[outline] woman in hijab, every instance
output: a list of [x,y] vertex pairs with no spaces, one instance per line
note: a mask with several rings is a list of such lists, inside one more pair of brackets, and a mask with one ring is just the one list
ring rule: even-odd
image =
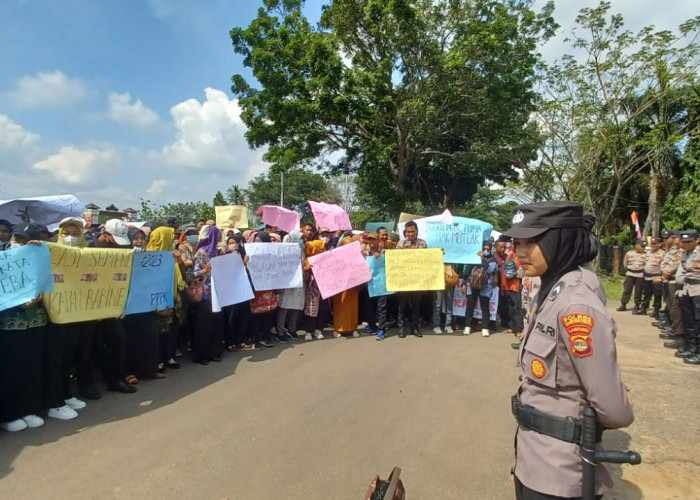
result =
[[[584,223],[582,205],[568,202],[547,202],[516,206],[512,228],[503,233],[512,238],[515,252],[527,277],[541,277],[541,287],[533,302],[519,352],[519,363],[523,371],[522,382],[513,403],[513,410],[519,425],[515,438],[516,458],[514,469],[516,498],[581,498],[583,460],[579,440],[561,429],[561,421],[580,427],[584,408],[590,407],[595,411],[598,429],[613,429],[628,426],[633,420],[633,412],[617,365],[615,342],[616,327],[605,306],[605,296],[599,281],[587,264],[596,255],[597,247]],[[603,465],[598,465],[595,476],[595,495],[601,495],[613,483]]]
[[217,247],[220,237],[220,233],[217,227],[213,225],[204,225],[200,231],[199,238],[194,257],[194,277],[202,281],[203,287],[202,300],[196,304],[196,321],[192,341],[192,358],[195,363],[206,365],[211,361],[220,362],[223,349],[223,313],[212,311],[211,266],[210,260],[218,255]]
[[[239,302],[239,303],[223,307],[222,311],[224,314],[224,339],[227,351],[233,352],[248,348],[249,349],[253,348],[253,344],[246,344],[246,340],[248,336],[249,324],[251,314],[248,301]],[[248,259],[244,249],[245,240],[241,234],[235,234],[227,240],[227,253],[231,253],[239,255],[246,266]]]
[[[338,294],[333,297],[333,315],[334,337],[338,338],[346,334],[351,333],[353,337],[359,337],[359,333],[357,330],[359,310],[359,293],[361,286],[346,290]],[[346,245],[360,240],[360,235],[354,236],[350,233],[341,237],[338,243],[338,247]]]
[[[254,297],[250,302],[250,306],[251,318],[249,324],[249,343],[255,344],[255,347],[273,347],[271,340],[273,326],[275,323],[275,316],[278,305],[277,295],[274,290],[254,291]],[[260,231],[250,236],[254,243],[271,243],[271,237],[266,231]],[[288,341],[280,336],[279,341],[285,343]]]
[[[305,297],[304,286],[297,288],[291,288],[282,290],[279,295],[279,307],[277,315],[277,323],[276,327],[278,336],[283,334],[290,339],[297,339],[297,327],[304,307]],[[284,237],[283,243],[297,244],[303,250],[302,232],[298,231],[292,231]],[[302,251],[300,257],[303,263],[304,256]]]
[[[126,381],[130,384],[135,384],[139,382],[139,378],[162,379],[166,376],[158,371],[159,359],[159,348],[157,314],[155,310],[146,312],[125,315],[123,321],[125,333],[125,364],[127,376]],[[128,234],[135,252],[147,251],[146,234],[138,228],[130,228]],[[156,236],[161,230],[168,231],[173,229],[162,227],[151,232],[151,237]]]
[[305,295],[305,302],[303,314],[304,326],[306,333],[305,340],[313,340],[314,337],[319,340],[324,338],[323,329],[326,325],[328,310],[326,305],[327,301],[322,300],[319,289],[314,277],[309,263],[308,258],[323,252],[326,248],[327,242],[318,238],[318,233],[311,228],[309,224],[305,224],[302,229],[305,231],[304,241],[305,258],[303,268],[303,276]]

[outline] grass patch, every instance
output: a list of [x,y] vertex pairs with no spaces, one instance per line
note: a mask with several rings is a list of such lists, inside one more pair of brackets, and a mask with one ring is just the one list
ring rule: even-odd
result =
[[618,301],[620,301],[622,295],[624,278],[623,276],[615,277],[605,274],[598,274],[604,289],[608,302],[608,303]]

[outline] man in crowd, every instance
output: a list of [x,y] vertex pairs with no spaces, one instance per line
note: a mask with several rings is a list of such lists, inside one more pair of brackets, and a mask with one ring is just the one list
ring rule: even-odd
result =
[[[405,338],[406,334],[406,327],[408,322],[411,332],[417,337],[422,337],[418,325],[422,294],[420,291],[398,292],[399,310],[398,318],[399,338]],[[399,241],[395,248],[400,249],[423,249],[427,248],[426,242],[418,237],[418,229],[417,224],[413,221],[409,221],[405,224],[404,235],[404,240]],[[410,308],[410,321],[407,313]]]
[[507,247],[511,239],[506,236],[501,234],[496,243],[494,256],[498,265],[500,276],[500,297],[499,308],[501,316],[501,324],[506,328],[505,332],[519,334],[523,329],[523,315],[521,297],[521,282],[520,273],[522,272],[516,255]]
[[388,229],[382,226],[377,229],[378,239],[379,248],[386,250],[392,249],[396,248],[396,244],[389,236]]
[[623,259],[623,264],[626,270],[626,277],[623,286],[623,293],[621,299],[621,304],[616,311],[627,311],[626,306],[630,299],[634,287],[634,300],[635,306],[632,314],[642,314],[641,309],[642,290],[644,283],[644,268],[647,256],[644,250],[644,241],[640,239],[635,242],[634,249],[627,252]]
[[647,253],[647,257],[644,269],[644,283],[641,312],[645,313],[650,305],[653,296],[653,310],[651,314],[655,319],[659,319],[659,312],[661,305],[661,284],[658,280],[661,276],[661,263],[666,252],[662,249],[663,238],[655,237],[651,241],[651,248]]

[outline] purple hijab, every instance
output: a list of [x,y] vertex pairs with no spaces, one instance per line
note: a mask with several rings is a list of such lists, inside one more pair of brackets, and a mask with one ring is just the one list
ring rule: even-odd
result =
[[199,240],[196,247],[195,252],[201,249],[210,257],[208,258],[213,258],[218,255],[217,250],[217,246],[219,241],[220,235],[220,231],[216,226],[210,225],[207,230],[207,237]]

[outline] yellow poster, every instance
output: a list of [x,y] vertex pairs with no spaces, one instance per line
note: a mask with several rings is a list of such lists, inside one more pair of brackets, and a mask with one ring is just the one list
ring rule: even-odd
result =
[[124,249],[75,248],[49,243],[54,284],[54,292],[44,294],[44,302],[51,321],[60,324],[119,317],[124,313],[129,288],[132,265],[133,251]]
[[216,226],[220,229],[231,227],[232,223],[234,228],[248,228],[248,208],[244,205],[234,205],[230,206],[215,206],[216,222]]
[[392,292],[430,290],[445,290],[444,275],[443,250],[438,248],[433,249],[399,249],[386,251],[386,284],[387,290]]
[[406,213],[401,212],[399,217],[398,224],[407,222],[411,220],[415,220],[420,219],[425,217],[427,216],[422,215],[418,215],[414,214]]

